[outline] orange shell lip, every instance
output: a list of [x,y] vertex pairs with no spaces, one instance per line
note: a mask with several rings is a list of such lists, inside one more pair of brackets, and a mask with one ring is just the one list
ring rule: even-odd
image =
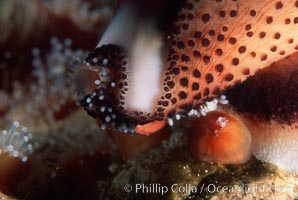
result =
[[142,135],[149,135],[154,133],[162,129],[167,123],[167,121],[163,120],[165,121],[156,121],[152,122],[142,125],[137,125],[135,128],[136,132]]

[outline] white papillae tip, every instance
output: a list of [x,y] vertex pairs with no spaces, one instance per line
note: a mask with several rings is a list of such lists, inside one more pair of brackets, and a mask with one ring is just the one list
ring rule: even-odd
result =
[[26,162],[28,159],[28,157],[26,156],[24,156],[21,158],[22,162]]
[[101,112],[105,112],[106,109],[103,105],[100,109]]
[[106,124],[102,124],[101,126],[101,130],[105,130],[106,128]]
[[111,117],[110,116],[107,116],[106,115],[105,120],[108,124],[111,120]]
[[72,39],[70,38],[66,38],[64,41],[64,45],[68,47],[72,46]]
[[168,124],[171,126],[173,126],[174,122],[173,123],[173,119],[169,118],[168,119]]
[[91,102],[91,98],[87,98],[86,101],[86,103],[90,103]]
[[28,131],[27,127],[22,127],[21,131],[24,133],[26,133]]
[[94,63],[98,63],[98,59],[97,58],[93,58],[92,60]]
[[32,49],[32,55],[37,57],[38,56],[40,55],[40,49],[35,47],[35,48]]
[[18,121],[14,121],[13,124],[13,126],[17,128],[18,126],[19,128],[19,124],[20,125]]
[[107,71],[103,70],[101,73],[102,78],[103,77],[106,77],[108,75]]
[[107,65],[108,63],[108,59],[103,59],[102,63],[103,65]]
[[100,85],[101,83],[101,81],[100,80],[96,80],[94,81],[95,85]]
[[226,98],[226,96],[225,95],[221,95],[220,98],[221,100],[225,100]]

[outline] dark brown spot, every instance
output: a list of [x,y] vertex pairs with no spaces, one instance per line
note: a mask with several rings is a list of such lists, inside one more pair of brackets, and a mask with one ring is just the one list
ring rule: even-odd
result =
[[194,7],[192,3],[189,3],[187,7],[188,10],[193,10]]
[[177,55],[175,55],[171,58],[174,60],[179,60],[179,56]]
[[177,43],[177,47],[180,49],[184,49],[185,47],[185,46],[184,42],[180,41]]
[[196,68],[193,72],[193,76],[196,78],[200,78],[201,76],[201,74],[199,70],[197,69]]
[[171,61],[170,63],[170,67],[172,67],[176,66],[177,63],[175,61]]
[[291,38],[289,40],[288,38],[288,43],[291,44],[295,41],[293,40],[295,39]]
[[178,99],[174,98],[172,99],[171,100],[172,104],[174,104],[178,101],[176,100]]
[[223,50],[219,48],[215,50],[215,54],[218,56],[221,56],[223,54]]
[[246,51],[246,47],[245,46],[241,46],[238,48],[238,52],[241,54],[245,52]]
[[269,49],[273,52],[276,52],[277,48],[277,46],[273,46]]
[[193,40],[189,40],[187,44],[191,47],[194,47],[195,46],[195,42]]
[[200,38],[202,36],[202,32],[196,31],[194,34],[195,39],[196,38]]
[[230,17],[234,17],[237,16],[237,11],[233,10],[231,10],[230,13]]
[[237,58],[233,58],[232,60],[232,64],[235,66],[237,66],[239,63],[239,59]]
[[269,24],[271,24],[273,21],[273,17],[272,16],[268,16],[266,19],[266,23]]
[[206,47],[209,46],[210,42],[209,39],[205,38],[203,39],[202,40],[202,46]]
[[265,37],[266,36],[266,32],[262,32],[264,31],[260,32],[259,36],[261,39]]
[[233,80],[234,76],[231,74],[227,74],[225,78],[225,80],[229,82]]
[[298,22],[298,17],[295,17],[294,20],[294,24],[297,24]]
[[220,14],[220,17],[224,18],[226,16],[226,12],[224,11],[220,11],[219,16]]
[[194,90],[199,90],[199,83],[194,82],[192,85],[192,90],[193,90],[196,91]]
[[202,17],[202,21],[205,23],[207,23],[210,19],[210,15],[207,13],[205,13]]
[[182,99],[186,99],[187,97],[187,93],[183,91],[180,91],[178,94],[179,98]]
[[197,94],[193,97],[195,100],[200,100],[201,98],[201,94],[199,93]]
[[276,9],[281,9],[283,6],[282,2],[280,1],[276,3]]
[[211,93],[210,92],[209,88],[205,88],[203,93],[206,97],[207,96]]
[[209,63],[211,58],[210,57],[210,56],[205,55],[203,58],[204,63],[208,64]]
[[207,83],[209,84],[209,83],[213,82],[214,79],[212,74],[208,73],[205,78]]
[[291,19],[290,18],[286,18],[285,20],[285,24],[290,24],[291,23]]
[[209,33],[210,36],[212,36],[216,33],[215,32],[214,30],[210,30]]
[[251,31],[247,32],[247,36],[250,37],[254,36],[253,35],[253,33],[254,32]]
[[198,58],[202,57],[201,56],[201,53],[199,51],[195,50],[194,52],[193,50],[193,55]]
[[249,75],[250,73],[250,69],[249,68],[245,68],[243,71],[244,76],[245,75]]
[[225,38],[223,34],[219,34],[217,37],[217,40],[220,41],[224,41]]
[[180,85],[184,86],[182,87],[187,87],[188,85],[188,78],[184,77],[185,78],[180,79]]
[[168,87],[172,89],[173,87],[174,89],[175,85],[174,81],[168,81],[167,84]]
[[127,79],[127,75],[123,73],[122,76],[123,79]]
[[218,72],[222,72],[224,68],[223,64],[217,64],[215,67]]
[[250,12],[250,14],[253,18],[254,17],[256,16],[256,12],[253,8]]
[[173,70],[172,70],[175,75],[179,75],[180,73],[180,69],[178,68],[173,68]]
[[256,57],[256,54],[253,50],[251,53],[251,57],[254,57],[252,58]]
[[281,36],[282,35],[278,32],[274,34],[274,38],[277,39],[279,39]]
[[[166,108],[160,107],[156,110],[159,112],[163,112],[165,109]],[[157,105],[163,105],[163,102],[161,102]]]
[[248,23],[245,27],[245,31],[246,29],[247,31],[251,29],[251,25],[249,24]]
[[285,53],[285,51],[283,50],[279,52],[280,55],[284,55]]
[[165,93],[165,98],[168,99],[170,99],[172,95],[170,94],[172,93],[167,93],[166,95]]
[[183,21],[186,19],[186,15],[184,13],[180,15],[179,18],[182,22]]
[[263,61],[267,60],[267,54],[263,54],[261,57],[261,61]]
[[162,104],[163,106],[167,107],[169,105],[168,101],[163,101]]
[[181,67],[182,71],[188,71],[188,67],[187,66],[183,66]]
[[194,19],[194,15],[192,14],[188,14],[188,18],[187,16],[188,20],[193,20]]
[[224,26],[222,27],[222,31],[226,32],[227,30],[228,32],[228,27]]
[[182,27],[182,29],[187,30],[189,27],[189,25],[187,24],[183,24]]
[[298,9],[298,0],[296,0],[295,5]]
[[235,44],[237,41],[237,39],[233,37],[232,36],[229,40],[230,44]]
[[186,62],[188,62],[190,59],[190,57],[184,54],[181,56],[181,61]]

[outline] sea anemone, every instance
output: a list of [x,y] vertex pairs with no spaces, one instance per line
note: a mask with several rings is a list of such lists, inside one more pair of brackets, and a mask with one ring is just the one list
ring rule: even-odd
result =
[[33,151],[33,145],[29,142],[32,138],[32,134],[28,131],[26,127],[23,127],[19,130],[20,125],[18,121],[14,121],[11,128],[7,131],[8,130],[4,130],[1,132],[0,139],[0,154],[8,154],[13,157],[18,158],[25,163],[28,159],[28,154],[31,154]]
[[28,162],[29,156],[33,151],[33,146],[31,143],[32,138],[32,134],[28,131],[26,127],[20,127],[19,121],[14,121],[11,127],[8,131],[4,129],[0,134],[0,164],[1,162],[0,169],[0,190],[8,194],[16,192],[17,188],[16,186],[16,182],[19,182],[22,178],[26,176],[30,167],[30,163]]
[[189,147],[191,152],[197,159],[205,161],[214,162],[225,164],[236,164],[243,163],[247,162],[251,155],[251,136],[249,131],[243,123],[236,117],[230,114],[222,112],[214,111],[210,112],[204,117],[197,118],[192,124],[189,137]]

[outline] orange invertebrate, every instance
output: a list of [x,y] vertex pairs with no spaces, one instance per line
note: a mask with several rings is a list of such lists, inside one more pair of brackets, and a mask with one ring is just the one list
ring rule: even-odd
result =
[[201,160],[208,161],[216,162],[226,164],[237,164],[246,162],[250,158],[251,152],[251,136],[249,131],[241,121],[241,120],[234,116],[230,114],[221,112],[210,112],[205,117],[199,118],[193,122],[189,139],[189,147],[192,154],[197,158]]

